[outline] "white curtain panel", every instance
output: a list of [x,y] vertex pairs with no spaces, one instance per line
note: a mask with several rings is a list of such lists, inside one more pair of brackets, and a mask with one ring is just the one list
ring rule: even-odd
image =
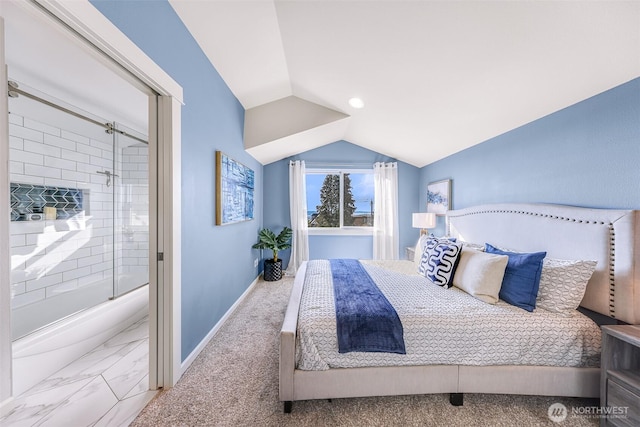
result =
[[293,231],[291,257],[286,272],[287,275],[294,275],[302,262],[309,259],[308,229],[307,214],[306,189],[306,183],[305,176],[306,170],[304,161],[291,161],[289,170],[290,196],[290,205],[291,227]]
[[379,260],[389,260],[398,259],[399,255],[398,210],[398,182],[397,163],[384,163],[378,162],[374,164],[374,196],[375,200],[374,213],[373,258]]

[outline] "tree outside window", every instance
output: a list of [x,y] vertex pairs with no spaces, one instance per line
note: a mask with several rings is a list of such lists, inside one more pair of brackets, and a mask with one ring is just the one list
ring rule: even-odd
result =
[[373,187],[372,172],[351,172],[341,171],[327,173],[307,172],[308,225],[312,228],[372,227],[373,223]]

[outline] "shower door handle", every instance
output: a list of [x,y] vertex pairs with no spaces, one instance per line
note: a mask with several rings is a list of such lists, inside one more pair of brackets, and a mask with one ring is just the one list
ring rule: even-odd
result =
[[96,173],[105,175],[107,179],[106,182],[106,186],[109,187],[110,187],[111,181],[111,177],[117,177],[120,175],[114,174],[110,171],[106,170],[104,171],[96,171]]

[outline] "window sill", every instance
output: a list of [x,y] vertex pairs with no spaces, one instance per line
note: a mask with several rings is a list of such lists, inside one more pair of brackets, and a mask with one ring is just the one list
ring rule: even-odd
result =
[[350,227],[341,229],[335,228],[308,228],[309,235],[319,235],[317,236],[325,235],[348,236],[348,235],[355,236],[373,236],[373,227]]

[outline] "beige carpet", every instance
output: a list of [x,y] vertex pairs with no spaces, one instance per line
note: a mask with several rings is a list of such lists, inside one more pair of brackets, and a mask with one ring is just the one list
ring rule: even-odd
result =
[[281,326],[293,279],[286,278],[278,282],[260,282],[224,325],[173,389],[160,393],[137,417],[131,426],[405,426],[597,426],[599,421],[582,416],[569,417],[559,425],[550,421],[546,414],[550,405],[557,402],[563,403],[571,413],[571,407],[596,406],[597,400],[585,399],[469,394],[465,394],[463,407],[452,407],[446,394],[371,398],[340,399],[294,402],[292,414],[284,414],[282,404],[278,399],[278,360],[277,335]]

